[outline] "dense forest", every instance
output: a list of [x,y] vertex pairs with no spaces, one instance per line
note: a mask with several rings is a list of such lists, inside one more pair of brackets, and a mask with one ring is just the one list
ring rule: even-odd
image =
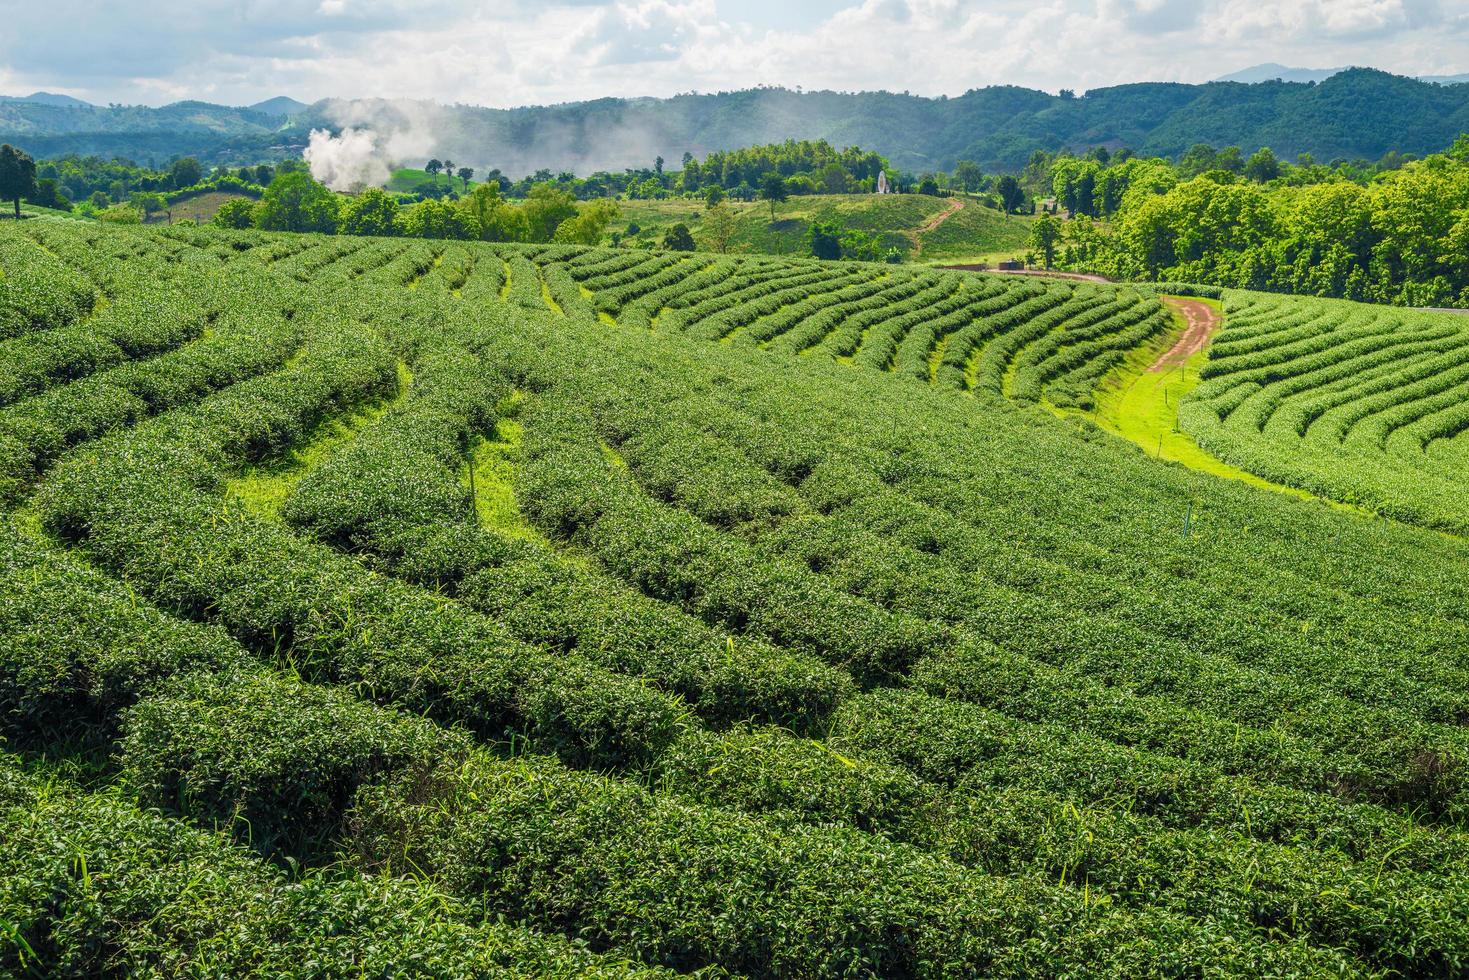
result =
[[1469,307],[1469,136],[1461,136],[1447,152],[1405,162],[1392,155],[1374,167],[1325,167],[1305,160],[1292,167],[1263,150],[1245,159],[1236,151],[1215,152],[1201,146],[1179,163],[1143,158],[1059,158],[1048,169],[1058,208],[1072,212],[1070,222],[1044,221],[1036,230],[1036,243],[1053,247],[1062,263],[1126,279],[1191,281],[1233,287],[1409,305]]
[[478,168],[500,167],[505,173],[621,171],[661,156],[669,160],[790,139],[826,139],[837,145],[861,145],[885,154],[896,167],[914,171],[949,170],[966,158],[991,171],[1016,170],[1034,153],[1129,145],[1143,154],[1177,156],[1196,143],[1240,146],[1248,153],[1264,145],[1289,158],[1306,151],[1321,160],[1377,158],[1390,150],[1423,154],[1448,145],[1469,120],[1469,86],[1432,84],[1368,69],[1351,69],[1319,83],[1142,83],[1057,95],[1005,85],[974,90],[957,97],[926,98],[903,93],[806,92],[769,88],[662,99],[607,99],[564,105],[506,109],[365,100],[322,102],[283,120],[261,112],[188,102],[155,109],[144,107],[68,107],[30,103],[0,103],[0,138],[38,157],[93,153],[159,163],[189,154],[207,163],[236,165],[299,155],[311,128],[339,128],[346,119],[383,129],[424,131],[425,156],[450,153]]

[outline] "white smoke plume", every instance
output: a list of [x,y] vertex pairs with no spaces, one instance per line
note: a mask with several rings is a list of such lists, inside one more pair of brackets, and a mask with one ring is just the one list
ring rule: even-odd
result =
[[304,156],[315,179],[338,191],[358,191],[366,187],[384,185],[395,169],[401,166],[421,167],[434,150],[433,126],[442,109],[432,104],[405,101],[362,100],[349,102],[335,101],[328,108],[328,115],[336,125],[342,127],[337,135],[326,129],[313,129]]
[[326,129],[315,129],[311,131],[308,145],[303,154],[313,177],[333,190],[354,192],[370,186],[382,186],[391,175],[391,168],[380,152],[378,135],[372,130],[347,128],[335,137]]
[[[403,99],[330,100],[323,110],[330,129],[313,130],[305,156],[314,177],[336,190],[353,191],[384,184],[397,167],[421,168],[429,158],[452,159],[458,166],[470,166],[482,175],[496,168],[514,180],[543,168],[554,172],[566,170],[585,176],[597,170],[649,167],[660,154],[673,167],[686,149],[700,156],[715,148],[669,134],[653,108],[639,103],[601,107],[592,112],[568,111],[555,107],[533,110],[498,110]],[[799,134],[799,126],[761,125],[760,136],[768,129],[776,140]]]

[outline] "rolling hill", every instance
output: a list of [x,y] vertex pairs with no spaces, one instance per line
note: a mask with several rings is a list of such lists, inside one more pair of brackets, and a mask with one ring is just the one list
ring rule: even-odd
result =
[[286,117],[302,112],[307,109],[309,105],[285,96],[278,96],[247,106],[248,110],[262,115],[274,117]]
[[[733,250],[778,255],[808,255],[806,232],[813,221],[836,222],[839,226],[881,235],[884,248],[896,248],[907,261],[934,264],[988,261],[1025,252],[1031,219],[1004,215],[973,199],[954,199],[912,195],[815,195],[794,198],[777,205],[775,222],[771,221],[769,204],[726,202],[736,217],[736,231],[730,243]],[[611,230],[623,232],[632,224],[641,229],[631,240],[661,243],[665,232],[676,223],[688,225],[697,240],[703,238],[702,220],[706,210],[703,201],[666,201],[636,200],[619,202],[621,216]]]
[[26,96],[6,96],[0,95],[0,103],[27,103],[35,105],[68,108],[92,108],[91,104],[79,99],[65,95],[38,91]]
[[[1350,69],[1344,68],[1320,69],[1292,68],[1275,63],[1268,63],[1251,67],[1219,77],[1217,81],[1253,84],[1275,80],[1302,83],[1320,82]],[[1417,76],[1418,80],[1426,83],[1447,84],[1461,84],[1469,81],[1469,74],[1433,75]]]

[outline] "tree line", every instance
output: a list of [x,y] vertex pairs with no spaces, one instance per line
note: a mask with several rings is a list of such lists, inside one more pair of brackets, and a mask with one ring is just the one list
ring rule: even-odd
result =
[[607,199],[579,203],[572,193],[548,183],[531,187],[523,203],[515,204],[502,195],[498,183],[484,182],[455,200],[429,198],[407,205],[383,189],[371,188],[355,195],[337,194],[298,169],[276,175],[259,200],[235,199],[223,205],[212,220],[214,225],[227,228],[336,234],[514,242],[546,242],[598,245],[608,225],[619,215],[616,203]]
[[1217,152],[1198,146],[1176,162],[1123,155],[1056,158],[1047,168],[1058,211],[1071,217],[1063,222],[1047,216],[1037,228],[1031,242],[1062,265],[1131,280],[1168,280],[1414,306],[1469,306],[1469,138],[1466,134],[1447,151],[1418,160],[1392,154],[1375,164],[1339,162],[1321,166],[1306,156],[1287,164],[1265,148],[1244,159],[1232,148]]

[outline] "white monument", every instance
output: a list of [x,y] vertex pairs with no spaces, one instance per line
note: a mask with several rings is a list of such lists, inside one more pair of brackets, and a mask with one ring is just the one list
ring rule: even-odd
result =
[[890,191],[885,172],[880,170],[877,180],[876,187],[876,193],[880,195],[890,194]]

